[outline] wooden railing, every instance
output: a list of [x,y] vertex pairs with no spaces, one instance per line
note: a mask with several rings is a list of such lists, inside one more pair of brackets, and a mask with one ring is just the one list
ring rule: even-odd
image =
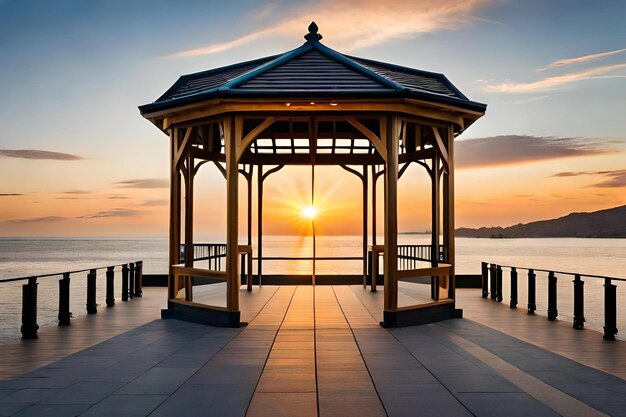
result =
[[[193,243],[193,256],[192,261],[208,261],[208,268],[212,270],[222,270],[222,259],[226,258],[227,244],[205,243]],[[180,244],[180,258],[183,263],[185,259],[185,244]]]
[[573,276],[573,329],[583,329],[585,321],[584,308],[584,284],[583,277],[591,279],[604,281],[604,314],[603,339],[608,340],[614,340],[617,333],[617,286],[612,282],[624,282],[626,279],[599,275],[593,275],[542,269],[519,267],[482,262],[481,266],[482,284],[482,298],[490,297],[493,301],[503,302],[503,274],[505,269],[509,269],[510,277],[510,308],[517,308],[518,300],[518,271],[527,271],[527,286],[528,290],[527,305],[527,314],[534,314],[537,308],[536,295],[537,291],[536,272],[547,273],[547,299],[548,303],[547,314],[548,320],[553,321],[557,319],[558,313],[557,275]]
[[[415,269],[421,266],[421,263],[426,262],[433,262],[432,251],[432,246],[422,244],[420,245],[398,245],[398,268],[401,270]],[[444,261],[444,245],[439,245],[439,253],[437,254],[436,261],[440,262]]]
[[[438,259],[431,259],[432,250],[430,245],[398,245],[398,271],[397,276],[399,280],[427,276],[431,276],[431,297],[434,301],[438,301],[449,298],[453,295],[449,289],[448,283],[451,270],[451,265],[443,262],[443,245],[439,245],[439,254]],[[384,245],[374,245],[369,247],[368,252],[368,278],[371,282],[371,292],[377,292],[377,281],[379,281],[381,276],[380,269],[380,257],[384,255]],[[376,274],[375,278],[372,277],[374,270]],[[430,263],[426,267],[424,263]]]
[[22,320],[21,331],[23,339],[33,339],[38,337],[37,310],[37,294],[38,280],[58,276],[62,277],[59,281],[59,303],[58,326],[67,326],[71,324],[70,299],[70,276],[86,272],[87,283],[87,296],[86,309],[88,314],[97,314],[96,296],[98,271],[105,271],[106,283],[106,307],[113,307],[115,303],[115,274],[117,270],[121,279],[121,298],[123,302],[136,297],[142,297],[143,261],[137,261],[128,263],[109,266],[38,275],[34,276],[0,279],[0,283],[23,281],[28,281],[22,287]]

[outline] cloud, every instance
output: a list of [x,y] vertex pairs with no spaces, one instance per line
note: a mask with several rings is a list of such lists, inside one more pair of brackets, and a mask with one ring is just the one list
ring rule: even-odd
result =
[[106,199],[113,200],[127,200],[131,198],[127,196],[113,195],[111,196],[107,196]]
[[626,69],[626,64],[617,64],[615,65],[601,66],[577,72],[574,72],[556,76],[548,77],[538,81],[523,83],[505,83],[485,86],[484,90],[491,93],[526,93],[531,92],[552,90],[558,87],[577,82],[593,78],[623,78],[624,74],[610,74],[621,70]]
[[282,4],[281,16],[276,20],[276,10],[269,14],[264,7],[255,15],[260,19],[270,14],[275,20],[258,30],[229,41],[186,50],[169,55],[168,58],[182,58],[206,55],[231,49],[269,35],[303,36],[313,16],[320,29],[320,33],[332,42],[333,46],[346,50],[354,50],[384,43],[390,40],[415,37],[420,34],[443,30],[459,30],[483,19],[472,14],[491,2],[490,0],[395,0],[392,7],[388,3],[375,0],[320,0],[316,2],[291,3],[297,5],[289,8],[286,3]]
[[606,171],[591,171],[569,172],[558,172],[551,176],[554,178],[563,178],[581,176],[597,176],[601,177],[601,181],[588,186],[590,187],[613,188],[626,187],[626,170],[610,170]]
[[538,161],[571,157],[595,155],[614,152],[614,150],[601,143],[596,139],[582,138],[567,138],[543,137],[524,135],[503,135],[499,136],[462,140],[455,143],[456,166],[460,168],[473,168],[489,166],[506,165],[529,163]]
[[134,210],[117,208],[112,210],[106,211],[101,211],[93,214],[89,214],[77,217],[77,218],[82,219],[109,218],[114,217],[130,217],[134,216],[138,214],[138,212]]
[[166,179],[157,179],[137,179],[122,181],[114,183],[117,186],[121,188],[147,189],[162,188],[169,188],[169,181]]
[[84,195],[93,193],[91,191],[81,190],[71,190],[69,191],[64,191],[63,194],[78,195]]
[[22,196],[25,194],[11,193],[0,193],[0,197],[5,197],[18,196]]
[[45,217],[26,218],[22,219],[15,219],[7,220],[6,223],[20,224],[37,223],[50,223],[62,221],[67,219],[66,217],[56,216],[47,216]]
[[606,52],[587,55],[571,58],[558,60],[547,65],[543,67],[537,69],[537,71],[543,71],[564,66],[592,61],[614,55],[622,53],[626,51],[626,48],[617,50]]
[[74,160],[82,160],[86,158],[71,154],[56,152],[40,150],[12,150],[0,149],[0,156],[11,158],[18,158],[40,160],[63,160],[67,161]]
[[168,205],[169,201],[170,200],[164,199],[155,199],[151,200],[147,200],[145,201],[140,205],[145,206],[154,207],[159,206],[163,206]]

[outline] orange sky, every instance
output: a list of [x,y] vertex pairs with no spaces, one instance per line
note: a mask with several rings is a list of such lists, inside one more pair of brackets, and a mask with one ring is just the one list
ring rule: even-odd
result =
[[[397,0],[392,7],[375,0],[277,2],[260,0],[243,7],[237,2],[197,2],[182,8],[175,1],[156,7],[146,0],[125,3],[71,0],[60,2],[0,1],[0,36],[2,40],[0,126],[0,236],[168,236],[168,138],[138,114],[137,106],[153,101],[181,75],[287,51],[299,46],[310,20],[316,20],[325,44],[344,53],[445,74],[470,99],[488,104],[487,114],[456,139],[456,227],[504,226],[565,215],[574,211],[592,211],[626,204],[626,144],[624,114],[626,99],[626,26],[622,24],[626,3],[553,1],[499,2],[492,0]],[[361,182],[340,168],[318,168],[315,198],[321,211],[316,223],[319,234],[361,234]],[[309,234],[308,224],[298,217],[310,198],[310,168],[287,168],[266,180],[265,232],[273,234]],[[224,240],[225,182],[214,166],[202,166],[196,187],[196,236],[200,239]],[[426,175],[418,166],[409,168],[400,181],[399,228],[402,232],[430,230],[430,193]],[[245,182],[241,180],[241,230],[244,235]],[[382,205],[383,186],[379,181],[379,201]],[[379,206],[379,226],[384,213]],[[170,25],[173,19],[186,25]]]

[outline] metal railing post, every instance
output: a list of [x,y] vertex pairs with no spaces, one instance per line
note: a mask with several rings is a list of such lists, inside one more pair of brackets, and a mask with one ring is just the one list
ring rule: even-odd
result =
[[573,282],[574,286],[574,304],[573,327],[575,329],[583,329],[585,320],[584,315],[584,283],[581,279],[581,275],[576,274]]
[[122,267],[122,301],[128,301],[128,278],[129,271],[128,264],[123,264]]
[[496,300],[497,292],[497,287],[496,278],[497,272],[496,265],[494,264],[490,264],[490,270],[489,268],[490,276],[490,296],[491,300]]
[[611,284],[611,279],[605,279],[604,289],[605,287],[605,324],[603,328],[604,332],[603,336],[604,340],[615,340],[615,336],[618,332],[616,325],[617,325],[617,310],[616,305],[617,301],[616,292],[616,285]]
[[70,273],[64,273],[63,278],[59,280],[59,301],[58,324],[60,326],[67,326],[71,324],[70,301]]
[[38,338],[37,332],[39,327],[37,323],[37,288],[38,284],[35,277],[28,279],[28,284],[24,284],[22,287],[22,320],[21,331],[23,339],[34,339]]
[[107,307],[111,307],[115,305],[114,288],[114,266],[109,266],[111,267],[107,267],[106,276],[106,303]]
[[536,310],[536,275],[533,269],[528,269],[528,295],[527,314],[534,314]]
[[554,272],[549,272],[548,277],[548,311],[547,309],[548,320],[552,321],[556,320],[558,315],[557,304],[557,279]]
[[489,290],[488,289],[488,264],[485,262],[481,262],[482,290],[482,298],[487,298]]
[[129,262],[129,298],[132,299],[134,298],[135,284],[135,265],[132,261],[130,264]]
[[367,278],[363,283],[363,288],[366,289],[367,285],[367,281],[368,279],[371,283],[372,277],[372,250],[368,250],[367,255]]
[[142,297],[143,291],[142,292],[143,276],[143,261],[138,261],[134,264],[136,265],[135,274],[135,291],[134,293],[135,297]]
[[496,270],[496,300],[497,302],[501,302],[503,301],[502,288],[502,267],[501,265],[497,265]]
[[88,314],[97,314],[96,291],[96,269],[91,269],[87,276],[87,298],[86,309]]
[[511,267],[510,278],[511,278],[510,285],[510,308],[515,309],[518,303],[518,278],[517,271],[515,267]]

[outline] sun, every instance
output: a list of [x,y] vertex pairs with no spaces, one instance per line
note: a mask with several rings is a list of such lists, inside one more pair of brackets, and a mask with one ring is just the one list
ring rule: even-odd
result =
[[315,207],[309,206],[302,209],[302,216],[310,219],[314,219],[316,216],[317,215],[317,211]]

